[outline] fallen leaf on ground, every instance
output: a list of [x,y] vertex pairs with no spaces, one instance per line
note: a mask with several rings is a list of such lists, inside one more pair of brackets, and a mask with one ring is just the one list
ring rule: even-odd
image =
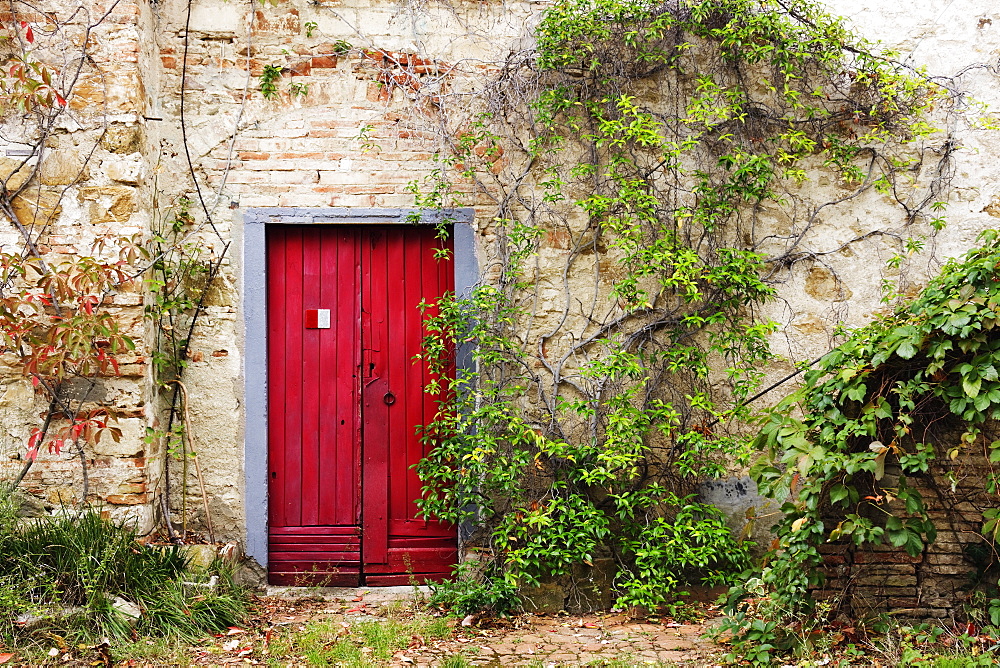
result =
[[223,644],[222,649],[227,652],[230,652],[234,650],[239,646],[240,642],[238,639],[234,639]]
[[239,634],[246,633],[246,630],[236,627],[228,627],[227,636],[230,636]]
[[6,663],[7,662],[11,660],[14,656],[14,654],[10,653],[2,653],[4,654],[0,654],[0,664]]

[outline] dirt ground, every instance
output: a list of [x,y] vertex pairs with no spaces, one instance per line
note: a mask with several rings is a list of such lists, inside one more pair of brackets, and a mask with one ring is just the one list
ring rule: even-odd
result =
[[[717,666],[721,648],[703,637],[706,623],[683,623],[666,618],[636,620],[622,614],[602,614],[549,616],[524,614],[504,619],[447,619],[451,632],[444,637],[432,638],[414,636],[406,649],[394,653],[388,665],[401,666],[439,666],[449,657],[461,656],[470,664],[480,666],[536,666],[543,668],[562,666],[642,665]],[[305,630],[309,623],[331,622],[348,630],[358,624],[434,614],[405,601],[366,600],[366,591],[348,599],[323,599],[266,597],[261,599],[259,626]],[[716,611],[707,605],[702,613],[710,616]],[[224,659],[215,654],[214,660]]]
[[493,628],[470,630],[452,640],[414,652],[413,663],[418,666],[433,666],[443,655],[461,653],[476,665],[497,666],[582,666],[611,662],[633,662],[637,664],[704,665],[717,650],[713,644],[700,637],[704,630],[699,624],[633,622],[620,617],[589,616],[565,618],[538,617],[527,615],[519,619],[522,627],[514,629]]

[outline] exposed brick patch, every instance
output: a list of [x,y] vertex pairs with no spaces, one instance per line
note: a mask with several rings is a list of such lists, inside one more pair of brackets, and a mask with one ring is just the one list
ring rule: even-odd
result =
[[[972,591],[971,585],[977,566],[970,554],[984,542],[980,533],[983,509],[993,506],[984,490],[989,464],[981,455],[963,454],[959,462],[939,461],[933,466],[929,477],[922,481],[911,480],[910,484],[919,490],[938,531],[937,540],[915,557],[888,544],[856,546],[847,542],[820,545],[819,550],[823,556],[826,581],[823,589],[813,592],[818,599],[836,599],[842,612],[853,618],[891,610],[895,617],[914,620],[964,619],[964,607]],[[829,511],[823,521],[832,528],[843,518]],[[902,513],[902,508],[893,507],[892,511]]]

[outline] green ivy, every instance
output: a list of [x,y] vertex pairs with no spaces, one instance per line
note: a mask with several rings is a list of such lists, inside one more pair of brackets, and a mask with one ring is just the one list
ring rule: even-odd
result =
[[[979,238],[980,246],[961,259],[951,259],[915,300],[852,334],[850,338],[805,374],[803,386],[767,414],[755,444],[764,452],[751,471],[762,491],[772,498],[785,501],[776,531],[779,543],[761,580],[770,599],[757,618],[786,619],[789,615],[808,613],[814,604],[808,589],[821,583],[819,546],[829,541],[848,541],[854,544],[889,544],[917,557],[936,537],[936,527],[915,482],[927,477],[935,459],[960,460],[986,448],[991,462],[1000,461],[1000,440],[983,445],[983,423],[1000,418],[1000,338],[994,333],[1000,314],[1000,233],[990,229]],[[735,591],[733,610],[743,631],[750,629],[743,589]],[[997,509],[984,512],[983,535],[995,544],[999,531]],[[991,474],[986,484],[990,493],[997,491],[997,474]],[[827,522],[831,507],[844,518],[834,525]]]

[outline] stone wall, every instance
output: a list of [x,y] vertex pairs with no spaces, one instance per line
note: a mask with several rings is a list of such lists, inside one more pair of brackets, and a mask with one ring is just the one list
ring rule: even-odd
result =
[[[59,210],[45,244],[65,252],[84,252],[98,231],[146,231],[186,195],[201,209],[196,184],[213,221],[194,237],[208,252],[228,258],[192,340],[185,380],[191,396],[191,427],[201,456],[217,531],[225,539],[245,539],[243,342],[241,300],[241,211],[251,207],[409,207],[414,201],[406,185],[431,173],[441,137],[433,125],[437,109],[446,106],[461,127],[464,92],[512,51],[523,47],[542,3],[421,3],[409,5],[355,0],[280,0],[276,6],[236,0],[133,2],[121,1],[93,35],[91,50],[94,59],[70,101],[72,113],[51,141],[40,184],[49,211]],[[762,313],[782,325],[771,343],[782,358],[768,370],[771,381],[791,373],[795,362],[814,358],[836,344],[835,326],[862,324],[881,308],[879,279],[894,277],[884,264],[898,246],[892,236],[868,234],[899,218],[899,207],[886,196],[872,193],[818,215],[802,244],[816,254],[789,271],[778,270],[779,298]],[[930,0],[914,7],[886,1],[834,0],[831,9],[850,18],[861,33],[900,49],[904,61],[956,79],[950,85],[987,104],[1000,105],[996,66],[1000,45],[1000,14],[985,2]],[[106,399],[122,410],[126,435],[121,444],[103,444],[91,453],[94,499],[152,522],[151,492],[161,484],[162,449],[143,440],[145,427],[160,427],[163,405],[152,388],[147,334],[141,321],[142,288],[137,287],[112,297],[123,318],[146,346],[124,367],[122,377],[105,379]],[[907,263],[912,290],[946,258],[963,252],[1000,214],[1000,171],[988,157],[1000,151],[997,133],[960,123],[950,129],[958,149],[948,203],[948,227]],[[535,268],[539,290],[532,328],[541,331],[560,319],[563,300],[561,272],[587,222],[571,218],[564,227],[547,232]],[[9,452],[21,447],[40,409],[30,386],[10,360],[3,360],[1,427]],[[79,470],[70,456],[43,455],[25,486],[32,494],[51,503],[79,494]],[[462,203],[479,207],[476,226],[481,254],[490,255],[492,211],[489,192],[475,191]],[[594,257],[594,266],[567,276],[574,288],[594,299],[591,268],[613,278],[615,262]],[[837,197],[840,185],[822,179],[799,186],[816,201]],[[263,99],[258,78],[269,65],[282,69],[275,99]],[[772,211],[773,234],[780,235],[804,224]],[[16,235],[6,227],[0,233],[5,249],[17,243]],[[94,15],[108,8],[96,2],[86,5]],[[56,2],[59,12],[70,12],[72,3]],[[500,156],[495,169],[510,167]]]
[[[14,212],[50,263],[56,264],[73,255],[95,254],[94,242],[103,235],[131,235],[148,229],[150,189],[147,179],[151,160],[143,129],[147,112],[148,56],[142,36],[150,32],[152,13],[146,3],[123,0],[114,4],[84,1],[79,3],[50,2],[28,7],[16,3],[0,14],[2,25],[31,25],[35,32],[34,55],[57,71],[56,80],[64,91],[77,77],[65,111],[48,125],[35,116],[9,120],[0,143],[0,173],[10,190],[27,185],[14,202]],[[127,285],[105,298],[105,305],[138,344],[135,352],[122,356],[119,376],[99,379],[83,408],[104,404],[114,409],[124,436],[119,443],[107,438],[85,453],[90,479],[89,501],[103,504],[111,514],[131,516],[143,525],[151,524],[150,503],[161,456],[155,443],[144,443],[144,430],[154,417],[148,410],[148,355],[142,318],[142,285]],[[39,425],[48,403],[22,372],[15,356],[8,353],[0,359],[0,475],[8,480],[21,469],[28,432]],[[58,454],[43,448],[21,487],[35,498],[29,505],[36,511],[82,500],[82,466],[70,447]],[[20,253],[26,242],[13,226],[6,222],[0,231],[4,253]],[[83,384],[68,389],[71,399],[83,390]]]

